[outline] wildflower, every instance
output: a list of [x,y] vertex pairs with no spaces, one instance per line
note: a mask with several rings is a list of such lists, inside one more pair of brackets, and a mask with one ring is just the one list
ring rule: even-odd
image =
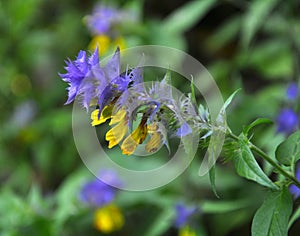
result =
[[[291,193],[294,197],[295,199],[299,197],[300,197],[300,188],[293,184],[292,183],[289,187],[289,189]],[[295,176],[298,181],[300,181],[300,163],[297,167]]]
[[176,208],[176,216],[175,225],[176,227],[181,228],[189,224],[191,220],[191,219],[197,212],[198,211],[196,207],[188,207],[182,204],[177,204],[175,210]]
[[196,231],[190,227],[189,226],[185,226],[179,229],[179,234],[177,235],[182,236],[197,236]]
[[101,208],[97,209],[94,216],[94,224],[95,228],[104,233],[110,233],[118,230],[121,229],[124,224],[124,218],[119,208],[115,205],[111,204]]
[[92,31],[91,32],[97,35],[99,34],[103,34],[108,33],[111,29],[112,25],[120,21],[119,17],[119,13],[115,8],[103,6],[104,5],[98,5],[94,10],[92,15],[91,16],[87,16],[86,20],[88,28]]
[[147,152],[151,153],[157,151],[161,144],[163,137],[161,133],[160,131],[159,133],[159,127],[157,123],[153,123],[153,124],[148,126],[148,132],[150,135],[151,136],[149,141],[147,143],[145,148]]
[[118,98],[128,87],[133,85],[142,81],[142,76],[140,68],[135,68],[131,70],[127,69],[126,73],[120,75],[120,49],[117,48],[113,56],[104,67],[100,67],[98,48],[88,58],[85,51],[80,51],[75,61],[66,61],[67,65],[65,68],[68,72],[60,75],[65,82],[69,83],[69,91],[67,105],[73,101],[79,94],[83,105],[87,110],[93,101],[96,101],[96,103],[99,107],[98,113],[100,117],[104,107],[112,104],[114,100]]
[[[145,87],[144,84],[138,84],[127,90],[123,94],[116,102],[116,106],[119,107],[121,103],[124,110],[125,110],[128,117],[128,126],[132,125],[132,121],[136,120],[139,114],[142,116],[139,124],[136,129],[132,130],[131,134],[124,138],[121,148],[123,154],[129,155],[133,154],[138,145],[143,143],[149,135],[149,139],[145,146],[145,150],[150,153],[156,151],[164,143],[168,148],[167,134],[167,130],[178,134],[178,136],[182,137],[192,132],[192,129],[185,119],[189,116],[185,114],[185,109],[187,109],[188,103],[185,98],[177,101],[173,98],[171,86],[167,85],[166,76],[161,82],[157,82]],[[116,130],[120,129],[114,127],[114,133],[118,134]],[[130,97],[130,102],[123,102],[129,99]],[[189,117],[189,119],[193,119],[195,117]],[[119,138],[117,142],[122,141]],[[193,110],[190,107],[188,109]]]
[[193,218],[196,214],[198,211],[199,210],[195,207],[187,207],[187,206],[180,203],[181,204],[177,204],[175,208],[176,210],[176,214],[175,225],[179,230],[179,236],[196,236],[196,232],[191,226],[193,223]]
[[289,100],[294,100],[298,97],[299,93],[299,89],[297,83],[290,83],[290,84],[287,89],[286,91],[286,95]]
[[111,43],[111,39],[108,35],[102,34],[100,35],[96,35],[98,36],[93,37],[88,47],[89,49],[94,50],[96,49],[98,45],[102,45],[101,46],[99,49],[99,55],[102,55],[109,50]]
[[109,119],[111,118],[112,110],[113,107],[111,106],[105,106],[102,111],[100,115],[100,110],[98,109],[94,110],[91,114],[92,124],[91,122],[92,126],[94,126],[99,125],[105,122]]
[[114,30],[118,25],[123,24],[126,22],[135,21],[136,19],[135,15],[131,13],[121,10],[118,9],[111,6],[97,5],[94,9],[92,15],[86,17],[86,22],[89,29],[94,35],[107,34],[112,34]]
[[[111,148],[120,143],[126,134],[128,129],[128,119],[126,115],[124,115],[122,119],[119,121],[117,125],[116,125],[106,133],[106,139],[109,143],[108,147]],[[115,122],[112,118],[112,124]]]
[[88,47],[88,48],[93,51],[98,47],[96,46],[101,45],[101,47],[99,47],[99,55],[103,55],[110,51],[112,49],[119,47],[121,51],[125,49],[126,47],[126,43],[124,38],[120,36],[121,37],[111,37],[107,35],[103,34],[99,35],[97,35],[93,37]]
[[[66,103],[67,104],[71,103],[75,98],[77,94],[79,94],[83,93],[82,89],[83,81],[88,75],[91,71],[91,68],[99,63],[98,57],[98,53],[97,48],[94,53],[88,59],[85,51],[80,51],[77,57],[73,62],[70,60],[66,61],[67,66],[65,68],[68,72],[64,74],[59,74],[65,82],[69,83],[68,94],[68,99]],[[85,103],[89,102],[87,97]]]
[[127,137],[122,144],[121,148],[123,154],[130,155],[134,152],[138,144],[142,144],[146,138],[147,136],[148,131],[146,121],[147,123],[147,119],[142,119],[139,125],[132,133],[132,134]]
[[[98,103],[100,111],[102,111],[102,108],[107,105],[113,103],[113,101],[119,98],[129,87],[141,82],[142,82],[142,76],[141,69],[138,67],[131,70],[127,69],[125,73],[123,74],[120,73],[120,50],[118,47],[112,58],[108,61],[107,65],[103,69],[106,80],[106,86],[100,84],[97,89],[98,91]],[[124,104],[120,104],[121,107]]]
[[[101,207],[110,203],[114,200],[115,196],[116,189],[98,179],[95,179],[84,184],[81,190],[80,195],[80,200],[90,206],[95,207]],[[99,176],[102,180],[103,179],[108,183],[113,185],[116,186],[120,184],[118,179],[115,173],[109,170],[99,172]]]
[[116,189],[110,186],[111,185],[120,187],[121,183],[116,173],[110,170],[102,170],[98,176],[103,182],[98,179],[96,179],[86,183],[82,188],[80,194],[80,200],[88,205],[88,206],[96,208],[94,216],[94,224],[95,228],[104,233],[109,233],[118,230],[122,227],[124,223],[124,219],[120,209],[115,205],[111,203],[115,199]]
[[299,118],[297,114],[295,113],[293,109],[289,108],[285,108],[281,110],[277,118],[277,128],[278,132],[285,133],[287,136],[296,130],[297,130],[299,123]]
[[[121,143],[122,153],[128,155],[133,154],[139,144],[147,141],[144,149],[148,152],[155,152],[161,145],[165,144],[169,150],[167,137],[168,133],[182,137],[194,132],[198,132],[202,124],[207,123],[198,113],[191,102],[190,97],[179,95],[175,96],[170,85],[170,75],[168,72],[161,82],[152,83],[148,88],[144,87],[143,80],[142,70],[140,66],[132,69],[128,69],[123,73],[120,72],[120,50],[118,47],[114,54],[105,66],[100,66],[99,61],[98,48],[93,54],[87,58],[86,52],[81,51],[74,62],[70,61],[67,64],[67,74],[60,74],[64,81],[70,83],[68,104],[79,94],[83,105],[87,109],[94,104],[98,106],[91,112],[92,126],[100,125],[110,119],[109,125],[113,127],[104,135],[109,143],[107,147],[111,148]],[[132,128],[135,124],[139,125],[134,129]]]

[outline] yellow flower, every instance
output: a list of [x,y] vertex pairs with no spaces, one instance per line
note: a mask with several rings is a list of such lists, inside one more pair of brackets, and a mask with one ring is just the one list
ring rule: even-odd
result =
[[122,144],[121,148],[123,154],[130,155],[134,152],[138,144],[141,144],[146,139],[148,131],[148,128],[146,123],[147,121],[146,119],[142,119],[142,120],[139,125],[132,133],[132,134],[127,137]]
[[113,106],[105,106],[102,111],[99,119],[98,120],[99,114],[99,109],[94,110],[91,114],[91,118],[92,120],[91,125],[94,126],[99,125],[105,122],[106,122],[107,119],[111,118],[112,110]]
[[122,228],[124,224],[124,218],[119,208],[115,205],[112,204],[98,209],[95,213],[94,220],[94,224],[95,228],[104,233],[110,233],[114,231],[116,231]]
[[99,55],[103,55],[107,53],[111,49],[115,50],[115,48],[119,47],[121,51],[122,50],[126,48],[126,46],[125,39],[122,37],[118,37],[114,39],[110,38],[108,35],[102,34],[104,35],[98,35],[94,37],[93,38],[90,43],[88,47],[91,51],[94,51],[98,44],[99,51]]
[[88,47],[89,47],[90,50],[94,51],[96,48],[98,44],[99,47],[99,54],[102,55],[106,53],[109,49],[111,45],[111,40],[109,36],[107,35],[96,35],[91,41]]
[[117,114],[113,114],[111,117],[111,120],[109,124],[110,125],[112,125],[118,123],[125,118],[126,114],[126,113],[125,109],[120,109],[120,110],[115,113]]
[[124,38],[122,37],[118,37],[114,40],[113,40],[112,44],[113,48],[119,47],[121,51],[125,49],[126,47],[126,43]]
[[110,142],[109,143],[108,147],[111,148],[120,143],[126,134],[128,129],[128,118],[126,115],[126,114],[125,110],[121,110],[117,112],[116,115],[112,116],[111,119],[110,125],[117,123],[119,123],[111,129],[106,133],[106,140]]
[[196,230],[194,230],[188,226],[184,226],[183,228],[180,228],[178,236],[197,236],[196,232],[194,231]]

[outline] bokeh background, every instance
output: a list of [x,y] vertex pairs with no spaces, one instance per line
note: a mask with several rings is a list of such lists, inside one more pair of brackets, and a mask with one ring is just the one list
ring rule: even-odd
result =
[[[214,77],[225,99],[238,88],[242,88],[227,112],[228,123],[233,131],[238,132],[247,124],[260,116],[273,120],[275,124],[263,125],[256,129],[252,140],[272,156],[277,144],[283,140],[286,134],[277,132],[276,119],[282,108],[288,107],[297,110],[298,104],[287,99],[286,90],[289,84],[299,80],[300,34],[299,2],[295,0],[283,1],[209,0],[201,1],[167,0],[122,1],[38,0],[0,0],[0,179],[1,183],[0,198],[0,235],[101,235],[106,233],[94,226],[95,207],[87,206],[79,197],[83,185],[95,177],[85,168],[77,152],[73,139],[71,123],[72,106],[63,106],[67,98],[66,84],[61,80],[59,73],[64,73],[65,59],[74,60],[79,50],[92,50],[96,42],[106,46],[102,56],[109,55],[120,43],[123,48],[147,44],[165,45],[183,50],[198,59]],[[178,216],[175,205],[180,203],[197,208],[192,220],[191,225],[198,235],[250,235],[251,221],[256,210],[262,202],[266,193],[265,189],[251,182],[238,177],[231,163],[221,158],[217,165],[216,184],[220,199],[213,194],[207,176],[200,177],[196,174],[205,150],[200,148],[191,166],[176,180],[164,187],[146,192],[117,192],[114,201],[122,213],[125,222],[117,231],[108,232],[114,235],[178,235],[179,230],[174,222]],[[100,37],[87,26],[87,15],[91,16],[96,4],[104,4],[128,13],[132,18],[116,23],[112,31],[107,32]],[[121,156],[119,151],[110,150],[110,155],[134,166],[143,162],[142,158]],[[291,227],[289,235],[299,235],[300,226],[297,220]],[[147,161],[150,166],[170,157],[163,155]],[[178,88],[187,88],[186,81],[174,79],[173,83]],[[261,162],[268,173],[269,166]]]

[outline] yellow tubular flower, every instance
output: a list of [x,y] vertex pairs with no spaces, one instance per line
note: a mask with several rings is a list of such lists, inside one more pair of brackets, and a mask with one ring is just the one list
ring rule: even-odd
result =
[[153,152],[157,151],[157,150],[159,147],[161,143],[161,137],[160,133],[156,132],[152,134],[150,139],[147,143],[145,148],[147,152]]
[[112,204],[98,209],[97,210],[94,217],[94,225],[96,229],[104,233],[110,233],[118,230],[122,228],[124,224],[124,218],[119,208],[115,205]]
[[110,142],[109,143],[108,148],[111,148],[118,144],[123,138],[126,134],[128,129],[128,121],[127,117],[124,116],[122,120],[115,126],[106,133],[106,140]]
[[94,126],[99,125],[105,122],[106,122],[107,119],[111,118],[112,108],[112,106],[105,106],[102,111],[99,119],[98,120],[99,114],[99,109],[94,110],[91,114],[91,118],[92,120],[91,125]]
[[112,125],[118,123],[126,116],[126,112],[125,109],[122,109],[120,110],[115,114],[111,116],[111,120],[109,124],[110,125]]
[[195,231],[191,228],[189,226],[185,226],[182,228],[180,228],[178,236],[197,236]]
[[134,152],[138,144],[141,144],[146,139],[148,131],[148,128],[145,120],[142,119],[141,123],[139,125],[132,133],[132,134],[127,137],[122,144],[121,148],[123,154],[130,155]]
[[157,133],[158,127],[156,123],[152,123],[154,124],[148,126],[148,133],[151,134],[151,138],[150,139],[147,143],[145,148],[147,152],[155,152],[159,147],[161,143],[161,135],[158,131]]
[[119,46],[120,50],[124,50],[126,47],[125,39],[122,37],[118,37],[114,39],[110,38],[108,35],[104,35],[104,34],[102,35],[98,35],[94,37],[93,38],[90,43],[88,47],[91,51],[94,51],[96,48],[98,44],[99,48],[99,55],[104,55],[104,54],[109,52],[110,49],[114,49]]
[[113,48],[119,47],[121,51],[125,49],[126,47],[125,39],[123,37],[120,37],[116,38],[113,42]]
[[96,48],[98,44],[99,46],[99,54],[102,55],[106,53],[109,49],[111,44],[111,40],[109,36],[105,35],[98,35],[93,38],[88,47],[91,51],[94,51]]

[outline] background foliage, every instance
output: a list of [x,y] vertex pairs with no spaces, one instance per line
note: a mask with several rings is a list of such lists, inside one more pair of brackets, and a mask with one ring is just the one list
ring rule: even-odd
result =
[[[86,15],[91,14],[93,7],[98,1],[13,0],[0,3],[0,122],[1,126],[0,147],[0,235],[102,235],[92,225],[93,211],[83,206],[78,197],[82,184],[93,178],[81,161],[73,141],[71,122],[72,106],[62,106],[66,100],[65,84],[59,79],[58,72],[64,72],[63,64],[66,57],[74,59],[78,51],[87,48],[92,38],[83,20]],[[283,1],[253,1],[237,0],[219,1],[209,0],[197,1],[169,0],[151,1],[119,1],[111,3],[119,8],[133,9],[140,19],[136,25],[123,25],[120,30],[128,47],[145,44],[158,44],[185,50],[200,61],[212,73],[225,99],[238,88],[242,88],[229,108],[227,116],[232,131],[241,132],[244,126],[259,117],[264,117],[275,121],[280,108],[289,104],[285,97],[286,86],[292,81],[297,81],[299,77],[300,33],[299,3],[295,0]],[[176,203],[182,202],[200,208],[196,229],[198,235],[251,235],[251,226],[262,223],[261,215],[257,214],[252,225],[254,214],[267,194],[272,195],[260,211],[275,205],[276,193],[267,193],[265,188],[238,176],[233,163],[222,160],[216,166],[216,186],[220,199],[216,198],[211,189],[208,177],[200,177],[196,174],[205,149],[200,149],[191,166],[173,182],[159,189],[141,193],[119,192],[115,201],[125,216],[125,226],[114,235],[177,235],[177,230],[174,225]],[[262,124],[256,128],[252,140],[274,158],[276,146],[286,137],[276,132],[276,124]],[[143,161],[138,158],[120,158],[130,166],[137,166]],[[291,235],[298,235],[300,229],[299,220],[289,225]],[[162,155],[145,163],[150,167],[169,157]],[[186,81],[176,80],[172,83],[178,88],[188,89]],[[288,215],[286,206],[278,204],[278,210]],[[270,166],[261,161],[264,171],[269,174]],[[117,159],[121,153],[111,149],[110,154]],[[294,212],[299,204],[298,199],[294,204]]]

